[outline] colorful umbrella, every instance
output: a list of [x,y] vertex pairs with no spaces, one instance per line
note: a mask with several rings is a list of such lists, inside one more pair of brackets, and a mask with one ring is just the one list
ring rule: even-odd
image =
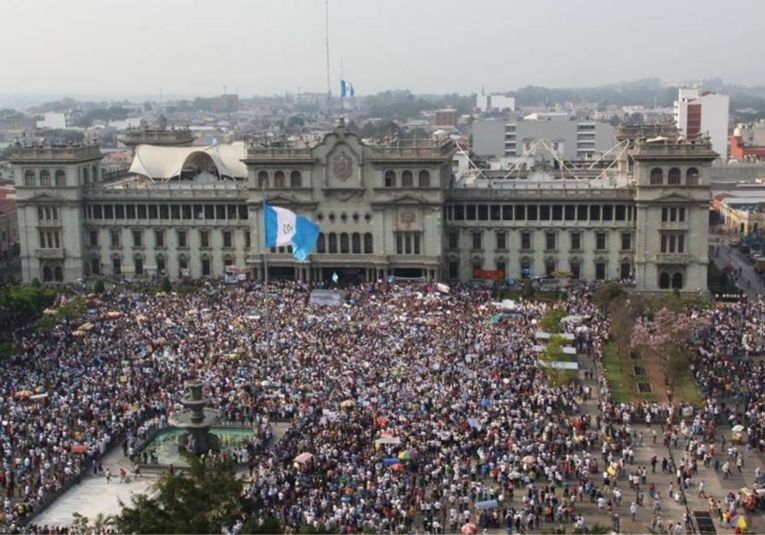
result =
[[464,535],[473,535],[477,534],[478,530],[476,525],[472,523],[468,523],[464,525],[463,525],[461,529],[461,534]]
[[502,320],[502,314],[496,314],[489,319],[488,323],[491,324],[495,324]]
[[402,461],[410,461],[412,457],[411,451],[410,450],[406,450],[398,454],[398,459]]

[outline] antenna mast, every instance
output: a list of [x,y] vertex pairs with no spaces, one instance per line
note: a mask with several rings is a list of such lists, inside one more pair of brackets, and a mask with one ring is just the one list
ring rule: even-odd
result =
[[331,113],[331,92],[330,69],[330,57],[329,34],[329,17],[328,13],[329,7],[329,0],[325,0],[325,24],[326,46],[326,65],[327,73],[326,71],[327,79],[327,117],[330,117]]

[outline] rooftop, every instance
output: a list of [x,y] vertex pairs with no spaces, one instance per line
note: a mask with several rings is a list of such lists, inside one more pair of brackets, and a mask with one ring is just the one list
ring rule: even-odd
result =
[[45,145],[39,144],[23,146],[19,144],[15,148],[9,160],[13,163],[23,163],[27,161],[76,161],[98,159],[104,157],[97,143],[91,144],[53,145]]

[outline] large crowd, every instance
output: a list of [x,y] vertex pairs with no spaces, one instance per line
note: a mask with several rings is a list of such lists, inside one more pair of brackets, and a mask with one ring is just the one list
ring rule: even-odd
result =
[[[609,514],[629,491],[633,505],[660,508],[658,494],[647,485],[646,472],[631,464],[640,439],[630,424],[655,421],[663,441],[684,440],[688,454],[676,464],[662,463],[664,471],[677,471],[682,484],[693,477],[695,463],[709,453],[706,447],[721,422],[747,425],[749,446],[765,448],[765,368],[736,358],[737,352],[759,342],[765,320],[764,303],[688,312],[713,316],[709,328],[696,339],[701,356],[694,371],[708,401],[705,409],[692,414],[671,405],[618,405],[611,402],[607,383],[601,378],[600,414],[583,410],[592,390],[578,382],[553,387],[537,361],[539,320],[549,307],[560,307],[585,321],[564,323],[579,351],[599,358],[608,330],[607,318],[593,305],[587,288],[572,292],[561,303],[519,302],[498,321],[491,320],[500,312],[489,291],[457,287],[445,295],[426,285],[362,285],[348,289],[345,302],[337,307],[309,304],[309,287],[300,283],[271,284],[267,295],[259,284],[233,288],[215,284],[189,295],[151,295],[127,291],[89,300],[86,318],[43,333],[19,332],[17,355],[0,363],[0,487],[6,519],[20,523],[69,484],[79,481],[119,441],[130,454],[179,404],[186,382],[201,379],[221,418],[267,433],[264,422],[286,420],[291,423],[283,439],[249,459],[251,477],[245,489],[259,517],[275,516],[285,529],[297,531],[308,526],[340,533],[424,531],[430,533],[456,532],[469,522],[480,528],[524,532],[548,523],[586,525],[579,503],[587,501]],[[306,462],[293,462],[302,452],[311,454]],[[226,529],[240,532],[245,518]],[[83,334],[79,327],[84,320],[93,328]],[[677,519],[671,529],[685,529],[685,523]]]

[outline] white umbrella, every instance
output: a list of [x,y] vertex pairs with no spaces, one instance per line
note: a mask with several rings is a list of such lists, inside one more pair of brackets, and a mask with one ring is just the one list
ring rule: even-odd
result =
[[744,426],[739,424],[739,425],[734,426],[732,429],[732,431],[736,433],[740,433],[744,431]]

